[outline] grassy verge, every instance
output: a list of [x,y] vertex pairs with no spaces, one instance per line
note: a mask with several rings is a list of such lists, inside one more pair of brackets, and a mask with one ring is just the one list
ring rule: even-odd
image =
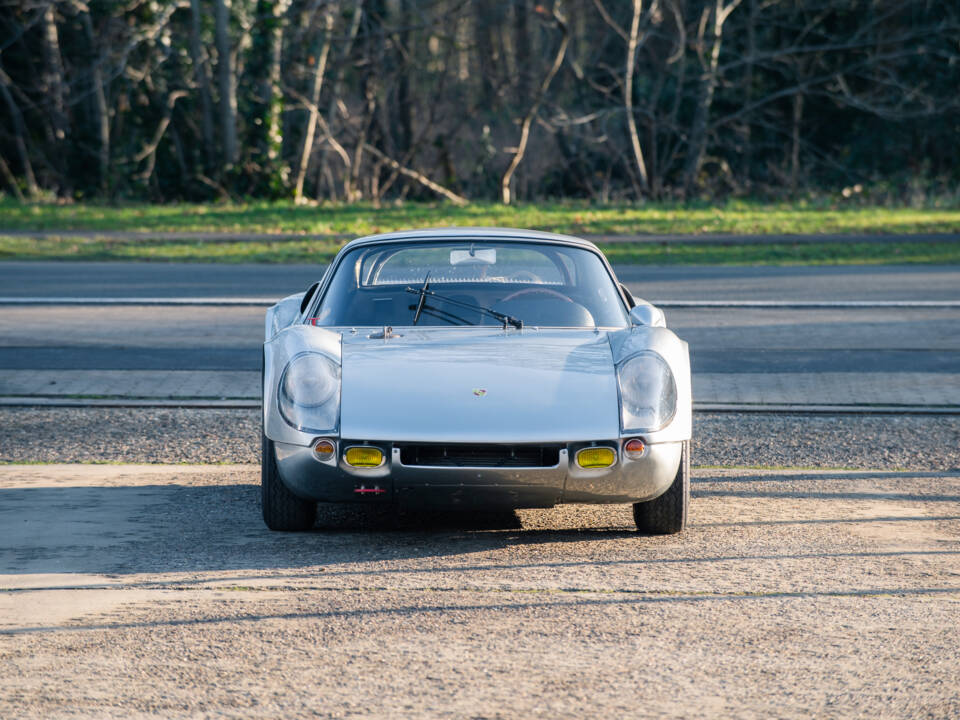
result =
[[[793,244],[759,244],[737,245],[620,243],[600,245],[612,263],[631,264],[720,265],[865,264],[960,264],[960,242],[819,243],[804,242]],[[0,235],[0,260],[159,261],[164,262],[269,263],[324,263],[330,260],[341,246],[339,242],[320,240],[242,241],[183,241],[87,239],[49,237],[34,239],[20,236],[6,237]]]
[[[0,197],[0,259],[141,260],[215,262],[323,262],[333,256],[345,238],[398,229],[456,225],[509,226],[590,235],[705,234],[782,234],[960,232],[960,208],[889,208],[825,203],[765,204],[737,201],[720,205],[660,203],[643,205],[593,206],[579,202],[510,206],[477,203],[461,208],[445,204],[407,204],[376,208],[366,204],[299,206],[288,203],[146,205],[22,204]],[[878,243],[814,243],[746,245],[617,243],[603,246],[612,261],[626,263],[687,264],[743,264],[960,263],[960,242],[892,242]],[[57,237],[56,231],[105,232],[228,232],[244,234],[278,233],[312,235],[321,237],[232,240],[166,240],[148,237]],[[46,231],[44,238],[4,235],[4,231]]]
[[827,202],[782,204],[733,201],[721,205],[664,203],[597,206],[574,202],[508,206],[490,203],[476,203],[460,208],[447,204],[411,203],[374,208],[370,204],[299,206],[286,202],[255,202],[239,204],[186,204],[158,205],[20,204],[8,198],[0,198],[0,230],[160,231],[333,234],[354,236],[400,229],[453,225],[508,226],[581,234],[684,234],[727,233],[740,234],[960,232],[960,207],[932,208],[880,207]]

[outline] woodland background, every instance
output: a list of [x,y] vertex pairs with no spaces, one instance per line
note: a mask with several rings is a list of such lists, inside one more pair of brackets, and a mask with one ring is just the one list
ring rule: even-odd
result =
[[534,0],[124,0],[0,0],[0,190],[21,199],[64,198],[91,200],[204,201],[233,198],[289,198],[347,202],[434,199],[514,202],[577,197],[599,203],[740,196],[779,200],[822,190],[904,201],[918,195],[960,201],[960,7],[955,0]]

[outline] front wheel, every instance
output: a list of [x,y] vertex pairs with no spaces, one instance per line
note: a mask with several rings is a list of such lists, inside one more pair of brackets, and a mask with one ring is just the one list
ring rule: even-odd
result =
[[281,480],[277,467],[274,443],[262,433],[261,477],[262,507],[263,518],[269,529],[277,531],[307,531],[313,526],[316,515],[316,503],[304,500],[291,492]]
[[689,441],[684,441],[682,446],[681,461],[676,475],[671,485],[665,493],[651,501],[635,503],[633,507],[633,513],[638,532],[654,535],[674,534],[682,531],[686,526],[690,493],[690,476]]

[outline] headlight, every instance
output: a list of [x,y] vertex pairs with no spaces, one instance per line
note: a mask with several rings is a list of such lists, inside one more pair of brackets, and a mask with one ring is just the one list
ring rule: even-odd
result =
[[647,351],[637,354],[620,365],[618,371],[621,401],[621,422],[624,431],[652,431],[659,430],[671,421],[676,411],[677,397],[676,382],[669,367],[661,356],[651,351]]
[[281,414],[287,423],[299,429],[317,432],[335,431],[339,415],[341,370],[339,365],[324,355],[317,353],[305,353],[295,357],[285,368],[279,387],[279,406]]

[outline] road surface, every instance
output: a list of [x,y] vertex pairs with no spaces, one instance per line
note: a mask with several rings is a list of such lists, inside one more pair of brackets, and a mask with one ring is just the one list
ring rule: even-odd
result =
[[[686,308],[667,310],[668,324],[690,344],[694,373],[898,373],[960,373],[960,308],[768,309],[722,309]],[[6,307],[0,318],[0,369],[169,370],[259,370],[263,307],[43,307]],[[859,300],[960,300],[960,268],[919,266],[767,267],[668,267],[626,266],[616,270],[634,294],[652,301],[729,299],[790,301]],[[273,299],[304,289],[322,274],[323,267],[125,263],[15,263],[0,263],[0,294],[11,297],[258,297]]]

